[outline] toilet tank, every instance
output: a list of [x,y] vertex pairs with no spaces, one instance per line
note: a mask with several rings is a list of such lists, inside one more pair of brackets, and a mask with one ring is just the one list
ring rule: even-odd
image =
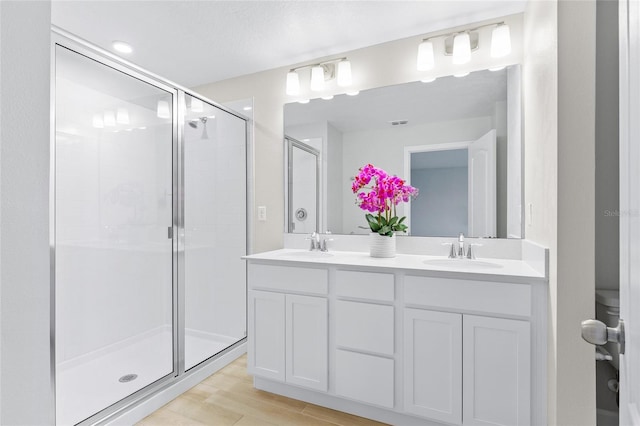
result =
[[[596,290],[596,319],[605,323],[609,327],[616,327],[618,323],[620,311],[619,296],[619,291],[615,290]],[[611,364],[617,369],[619,368],[619,352],[617,343],[609,342],[603,346],[612,356]]]

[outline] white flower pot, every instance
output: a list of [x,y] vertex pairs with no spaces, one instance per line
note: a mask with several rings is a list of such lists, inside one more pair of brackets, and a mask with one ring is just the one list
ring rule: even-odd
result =
[[391,258],[396,256],[396,237],[395,232],[391,237],[387,236],[383,236],[377,233],[370,233],[370,256],[380,258]]

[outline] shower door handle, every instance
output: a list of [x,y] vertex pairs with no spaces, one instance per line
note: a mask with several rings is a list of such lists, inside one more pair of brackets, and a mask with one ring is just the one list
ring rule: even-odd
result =
[[173,239],[173,227],[171,226],[169,227],[168,228],[168,239]]

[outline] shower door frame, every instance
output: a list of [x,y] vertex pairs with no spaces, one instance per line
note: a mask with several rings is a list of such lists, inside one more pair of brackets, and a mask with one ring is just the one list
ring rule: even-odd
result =
[[[246,352],[246,336],[225,349],[186,371],[185,366],[185,267],[184,168],[184,131],[186,111],[185,95],[196,97],[209,104],[245,121],[246,201],[247,212],[253,212],[253,152],[251,119],[201,95],[144,69],[57,27],[52,25],[51,50],[51,80],[50,103],[51,107],[50,128],[50,191],[49,195],[50,257],[50,343],[51,385],[54,419],[56,410],[56,282],[55,278],[56,236],[56,191],[56,83],[56,46],[61,47],[172,94],[172,238],[172,283],[173,371],[141,389],[116,402],[82,421],[79,425],[106,424],[160,393],[190,378],[199,376],[225,355],[238,350]],[[246,254],[252,254],[253,217],[246,213]]]

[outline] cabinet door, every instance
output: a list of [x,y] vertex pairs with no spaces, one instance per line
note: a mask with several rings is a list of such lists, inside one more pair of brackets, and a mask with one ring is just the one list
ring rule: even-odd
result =
[[407,412],[432,419],[457,424],[462,423],[462,316],[458,314],[412,309],[405,309],[404,324],[404,407]]
[[525,321],[502,319],[465,315],[463,322],[463,332],[464,406],[463,413],[465,425],[517,425],[521,426],[530,424],[530,324]]
[[328,388],[328,311],[326,298],[295,295],[286,295],[286,382],[326,392]]
[[250,291],[248,301],[248,373],[271,379],[285,381],[285,294],[257,291]]

